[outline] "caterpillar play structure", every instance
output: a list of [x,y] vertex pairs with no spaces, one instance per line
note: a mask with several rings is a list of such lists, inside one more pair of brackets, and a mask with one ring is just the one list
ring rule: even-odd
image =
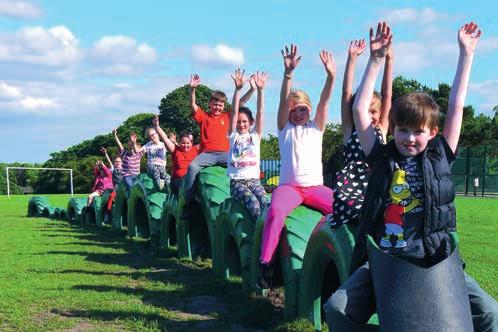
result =
[[[167,248],[176,248],[178,256],[193,259],[197,257],[208,257],[212,259],[213,273],[221,278],[227,278],[236,275],[240,276],[245,290],[264,292],[256,286],[262,235],[265,211],[258,220],[254,220],[241,204],[230,197],[229,182],[225,168],[215,166],[202,169],[196,181],[195,201],[186,205],[183,190],[177,195],[156,189],[149,175],[142,174],[136,178],[127,198],[124,184],[119,184],[112,210],[112,217],[108,224],[104,223],[104,211],[109,192],[95,199],[90,207],[86,208],[86,198],[70,198],[66,210],[51,207],[45,197],[32,197],[28,205],[28,216],[64,219],[72,223],[93,224],[99,227],[110,227],[120,230],[127,230],[129,237],[149,239],[155,245]],[[320,212],[301,206],[293,211],[286,220],[279,246],[274,285],[283,288],[285,293],[284,318],[289,319],[296,317],[306,317],[312,321],[316,330],[320,330],[324,319],[323,305],[328,298],[348,277],[351,256],[355,241],[355,225],[345,225],[332,229]],[[378,324],[377,315],[373,315],[369,323]]]

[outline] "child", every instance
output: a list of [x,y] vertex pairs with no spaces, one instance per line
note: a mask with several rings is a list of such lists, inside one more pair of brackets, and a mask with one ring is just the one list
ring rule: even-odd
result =
[[117,186],[121,183],[123,179],[123,175],[122,160],[120,156],[116,156],[114,160],[114,164],[112,163],[110,158],[107,152],[107,148],[101,147],[101,152],[103,152],[110,166],[112,173],[112,177],[113,189],[107,201],[106,209],[104,217],[104,223],[108,223],[110,221],[110,217],[113,203],[115,199],[117,190]]
[[146,134],[150,140],[142,147],[138,149],[138,152],[147,154],[147,174],[153,178],[155,186],[162,191],[164,187],[165,183],[169,183],[170,178],[166,171],[166,148],[165,143],[161,142],[158,134],[155,128],[146,128]]
[[[220,91],[213,91],[209,103],[209,113],[205,113],[196,103],[195,92],[196,87],[200,84],[200,79],[199,75],[195,74],[191,77],[189,88],[190,104],[193,118],[198,124],[200,128],[201,152],[189,165],[184,183],[185,193],[185,200],[188,204],[194,197],[194,185],[195,179],[201,168],[214,165],[219,165],[226,166],[229,144],[227,136],[230,116],[230,111],[224,112],[226,100],[226,95]],[[251,84],[251,90],[241,99],[247,100],[254,91]]]
[[[353,107],[354,119],[361,145],[372,170],[361,217],[351,264],[352,275],[331,297],[326,306],[328,326],[331,331],[354,331],[360,327],[359,323],[366,323],[375,310],[375,300],[369,266],[366,260],[366,235],[370,233],[383,251],[427,268],[443,260],[450,254],[449,232],[455,229],[456,224],[454,200],[455,194],[450,168],[454,160],[462,123],[463,109],[474,51],[481,33],[474,23],[466,24],[459,30],[458,37],[460,52],[457,70],[450,94],[447,115],[442,136],[437,136],[439,115],[438,105],[426,93],[411,93],[400,97],[395,101],[390,114],[390,125],[395,139],[384,146],[377,141],[368,113],[376,77],[391,40],[387,25],[379,23],[375,39],[370,29],[370,47],[371,55]],[[496,325],[497,309],[496,302],[478,286],[476,282],[465,273],[465,278],[475,330],[483,331]],[[391,211],[390,207],[402,207]]]
[[172,173],[170,185],[171,190],[174,194],[178,194],[183,178],[187,172],[188,167],[191,162],[198,155],[199,145],[193,145],[193,138],[191,134],[186,132],[181,135],[178,145],[176,143],[176,136],[174,135],[167,137],[165,133],[159,125],[159,117],[155,116],[153,120],[153,125],[167,149],[171,153],[172,159]]
[[297,46],[291,44],[290,53],[287,47],[282,52],[285,68],[281,91],[277,122],[278,126],[278,136],[281,159],[281,167],[279,184],[272,195],[270,207],[267,214],[263,230],[260,263],[260,275],[258,279],[258,285],[263,288],[270,288],[273,269],[271,265],[273,261],[285,220],[292,210],[302,203],[318,210],[324,214],[332,213],[332,190],[323,185],[322,162],[322,140],[327,120],[328,107],[332,92],[336,69],[335,62],[331,54],[326,51],[320,51],[320,58],[325,68],[327,78],[317,108],[314,120],[310,121],[310,116],[312,108],[308,95],[302,91],[291,91],[291,81],[294,70],[299,63],[301,58],[297,53]]
[[[352,88],[354,77],[354,71],[357,57],[363,53],[365,46],[365,40],[357,40],[350,43],[343,82],[341,105],[341,114],[343,137],[343,154],[345,162],[344,168],[337,173],[334,185],[334,193],[333,214],[328,217],[333,228],[351,221],[358,221],[369,177],[369,167],[365,160],[365,156],[362,150],[353,121],[352,108],[353,101]],[[391,107],[392,89],[393,63],[392,44],[387,51],[381,92],[382,98],[377,92],[373,92],[372,101],[368,111],[371,118],[371,123],[376,131],[379,140],[384,143],[387,135],[389,111]]]
[[120,156],[122,160],[122,180],[124,181],[126,188],[126,196],[128,197],[131,188],[133,184],[134,179],[139,175],[140,171],[140,161],[143,153],[138,152],[139,148],[137,145],[137,138],[136,134],[132,132],[129,139],[128,144],[128,150],[125,150],[119,139],[117,135],[117,129],[113,129],[113,134],[120,151]]
[[92,193],[88,196],[87,203],[87,207],[91,206],[94,198],[98,196],[102,196],[105,190],[112,189],[112,175],[108,168],[104,165],[102,161],[98,160],[96,163],[94,170],[95,181],[92,189]]
[[[242,203],[250,212],[255,221],[263,210],[267,204],[266,192],[260,181],[260,143],[262,131],[264,104],[263,90],[267,78],[267,74],[257,72],[254,79],[258,92],[256,122],[254,122],[250,109],[246,107],[239,107],[239,93],[243,86],[244,82],[244,73],[237,69],[232,77],[234,81],[235,87],[233,99],[233,110],[231,115],[229,131],[230,148],[227,162],[228,166],[227,170],[227,174],[230,178],[230,188],[231,196]],[[249,128],[254,125],[253,129]]]

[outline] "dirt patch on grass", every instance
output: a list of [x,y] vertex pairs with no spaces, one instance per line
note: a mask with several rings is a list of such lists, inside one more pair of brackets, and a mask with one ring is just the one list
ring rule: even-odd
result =
[[80,322],[79,324],[72,328],[60,330],[57,331],[59,332],[83,332],[93,330],[96,328],[95,326],[87,322]]

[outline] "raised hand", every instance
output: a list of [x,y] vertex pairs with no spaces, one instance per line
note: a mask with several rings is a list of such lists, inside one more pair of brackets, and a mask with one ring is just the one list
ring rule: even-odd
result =
[[249,83],[252,90],[256,90],[257,88],[257,86],[255,82],[255,74],[252,74],[249,79]]
[[193,74],[191,77],[190,82],[189,84],[191,88],[196,88],[200,83],[200,76],[197,74]]
[[137,139],[137,137],[136,133],[132,132],[130,135],[130,140],[132,143],[136,143]]
[[362,40],[355,40],[351,41],[349,46],[348,53],[349,57],[351,58],[355,58],[359,56],[363,53],[366,48],[366,43],[364,39],[360,39]]
[[473,54],[481,35],[481,31],[478,27],[478,25],[473,22],[471,22],[464,25],[459,29],[458,34],[458,40],[460,51],[467,55]]
[[113,135],[116,136],[117,136],[117,129],[113,129],[112,132]]
[[107,154],[107,149],[105,147],[101,147],[100,150],[103,154]]
[[257,89],[262,90],[264,89],[268,76],[268,74],[264,72],[259,72],[259,71],[254,75],[254,84],[256,85]]
[[325,50],[322,50],[319,54],[321,60],[326,70],[328,75],[331,76],[335,77],[336,70],[336,66],[335,61],[332,55],[332,54]]
[[370,53],[372,58],[379,59],[384,58],[387,54],[389,48],[391,44],[392,36],[390,27],[388,26],[386,22],[378,22],[377,28],[375,37],[373,33],[373,28],[370,28]]
[[159,127],[159,117],[160,116],[156,115],[152,118],[152,126],[156,128]]
[[170,140],[171,141],[174,143],[178,142],[176,140],[176,134],[173,132],[171,132],[168,136],[168,137]]
[[290,45],[290,51],[288,47],[289,46],[285,46],[285,51],[281,49],[281,53],[283,57],[284,61],[285,72],[288,74],[292,73],[295,68],[297,67],[300,62],[301,58],[302,57],[298,55],[297,50],[297,46],[293,44]]
[[231,76],[232,80],[233,79],[235,87],[235,89],[240,90],[243,86],[245,82],[244,79],[245,70],[241,70],[240,68],[237,68]]

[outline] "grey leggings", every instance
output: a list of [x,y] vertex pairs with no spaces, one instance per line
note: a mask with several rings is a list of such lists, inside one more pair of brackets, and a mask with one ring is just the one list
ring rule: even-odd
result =
[[232,179],[230,182],[230,190],[232,198],[233,198],[241,202],[249,211],[254,219],[255,221],[259,216],[268,203],[268,201],[264,187],[261,184],[260,180],[256,179],[240,180],[236,180]]

